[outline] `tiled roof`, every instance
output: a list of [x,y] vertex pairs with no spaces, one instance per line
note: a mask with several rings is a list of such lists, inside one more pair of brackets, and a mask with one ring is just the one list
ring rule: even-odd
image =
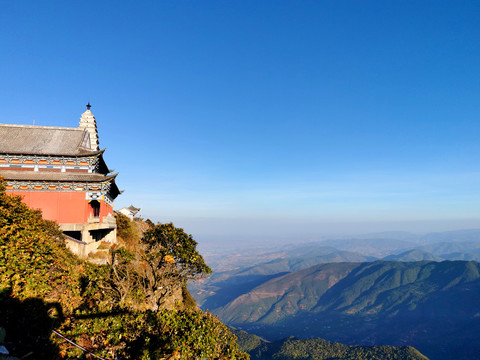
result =
[[10,154],[47,155],[70,156],[78,156],[93,155],[103,152],[90,149],[89,136],[87,130],[76,128],[40,126],[0,124],[0,153]]
[[80,173],[58,172],[27,171],[2,170],[4,171],[0,171],[0,177],[3,177],[5,180],[32,181],[77,182],[102,182],[114,179],[118,174],[106,175],[95,173]]

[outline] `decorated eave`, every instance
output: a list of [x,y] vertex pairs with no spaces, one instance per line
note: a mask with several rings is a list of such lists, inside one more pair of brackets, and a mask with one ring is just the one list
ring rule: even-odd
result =
[[8,153],[10,154],[0,153],[0,170],[12,170],[21,169],[25,171],[42,171],[42,169],[56,169],[59,171],[72,171],[95,172],[104,174],[108,174],[109,172],[102,155],[105,150],[100,150],[94,155],[61,156],[55,155],[41,155],[17,154]]
[[95,173],[74,173],[19,171],[7,170],[9,171],[0,171],[0,177],[3,177],[7,184],[7,190],[35,190],[46,191],[50,190],[55,191],[99,191],[107,193],[113,201],[120,193],[120,192],[114,180],[118,174],[106,175]]
[[[78,164],[84,162],[91,164],[96,164],[104,160],[99,159],[105,151],[105,149],[94,151],[89,150],[82,153],[64,155],[66,154],[33,154],[18,152],[0,152],[0,162],[13,163],[19,162],[22,163],[29,162],[35,164],[39,164],[43,163],[50,164],[57,162],[64,164],[67,163]],[[107,165],[102,165],[102,169],[104,167]]]

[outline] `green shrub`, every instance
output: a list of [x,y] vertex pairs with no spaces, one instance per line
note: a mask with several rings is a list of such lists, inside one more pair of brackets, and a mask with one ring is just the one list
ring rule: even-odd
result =
[[[109,358],[138,359],[196,359],[247,359],[248,355],[239,350],[233,335],[218,319],[196,309],[153,311],[140,311],[126,303],[121,303],[111,290],[112,265],[97,266],[80,260],[70,252],[60,240],[61,234],[54,223],[43,220],[39,211],[29,209],[18,196],[7,195],[0,180],[0,324],[6,331],[6,343],[13,356],[41,359],[48,358],[85,359],[85,354],[50,331],[56,328],[67,337],[98,355]],[[193,248],[186,252],[178,251],[180,260],[193,266],[190,278],[197,276],[199,270],[206,271],[210,270],[195,249],[196,242],[191,242]],[[125,249],[115,251],[126,265],[134,260],[134,254]],[[131,294],[138,301],[146,300],[140,288],[133,288]],[[187,304],[192,305],[191,299],[184,294]],[[184,285],[182,281],[178,283],[179,290]],[[176,262],[171,263],[167,257],[169,265],[176,266]],[[173,255],[161,252],[164,257]]]

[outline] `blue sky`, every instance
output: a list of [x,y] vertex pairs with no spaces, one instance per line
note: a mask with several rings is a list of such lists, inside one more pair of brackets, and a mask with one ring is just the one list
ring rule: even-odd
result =
[[126,192],[116,201],[116,207],[133,204],[142,208],[143,216],[160,222],[173,221],[201,240],[229,243],[242,239],[285,238],[289,240],[316,238],[324,234],[388,230],[439,231],[464,227],[480,227],[480,135],[480,3],[476,1],[50,1],[0,1],[0,122],[43,125],[76,126],[87,101],[92,102],[100,133],[100,146],[108,148],[105,157],[109,166],[120,172],[117,183]]

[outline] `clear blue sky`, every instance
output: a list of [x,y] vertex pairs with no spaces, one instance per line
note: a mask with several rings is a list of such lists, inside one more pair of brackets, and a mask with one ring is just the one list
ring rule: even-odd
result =
[[172,220],[202,240],[232,242],[241,238],[284,237],[293,240],[328,233],[388,230],[437,231],[465,227],[480,227],[480,1],[244,1],[22,1],[0,0],[0,122],[44,125],[76,126],[88,100],[92,103],[108,165],[120,172],[117,183],[126,192],[116,200],[116,208],[131,204],[142,208],[142,216],[163,222]]

